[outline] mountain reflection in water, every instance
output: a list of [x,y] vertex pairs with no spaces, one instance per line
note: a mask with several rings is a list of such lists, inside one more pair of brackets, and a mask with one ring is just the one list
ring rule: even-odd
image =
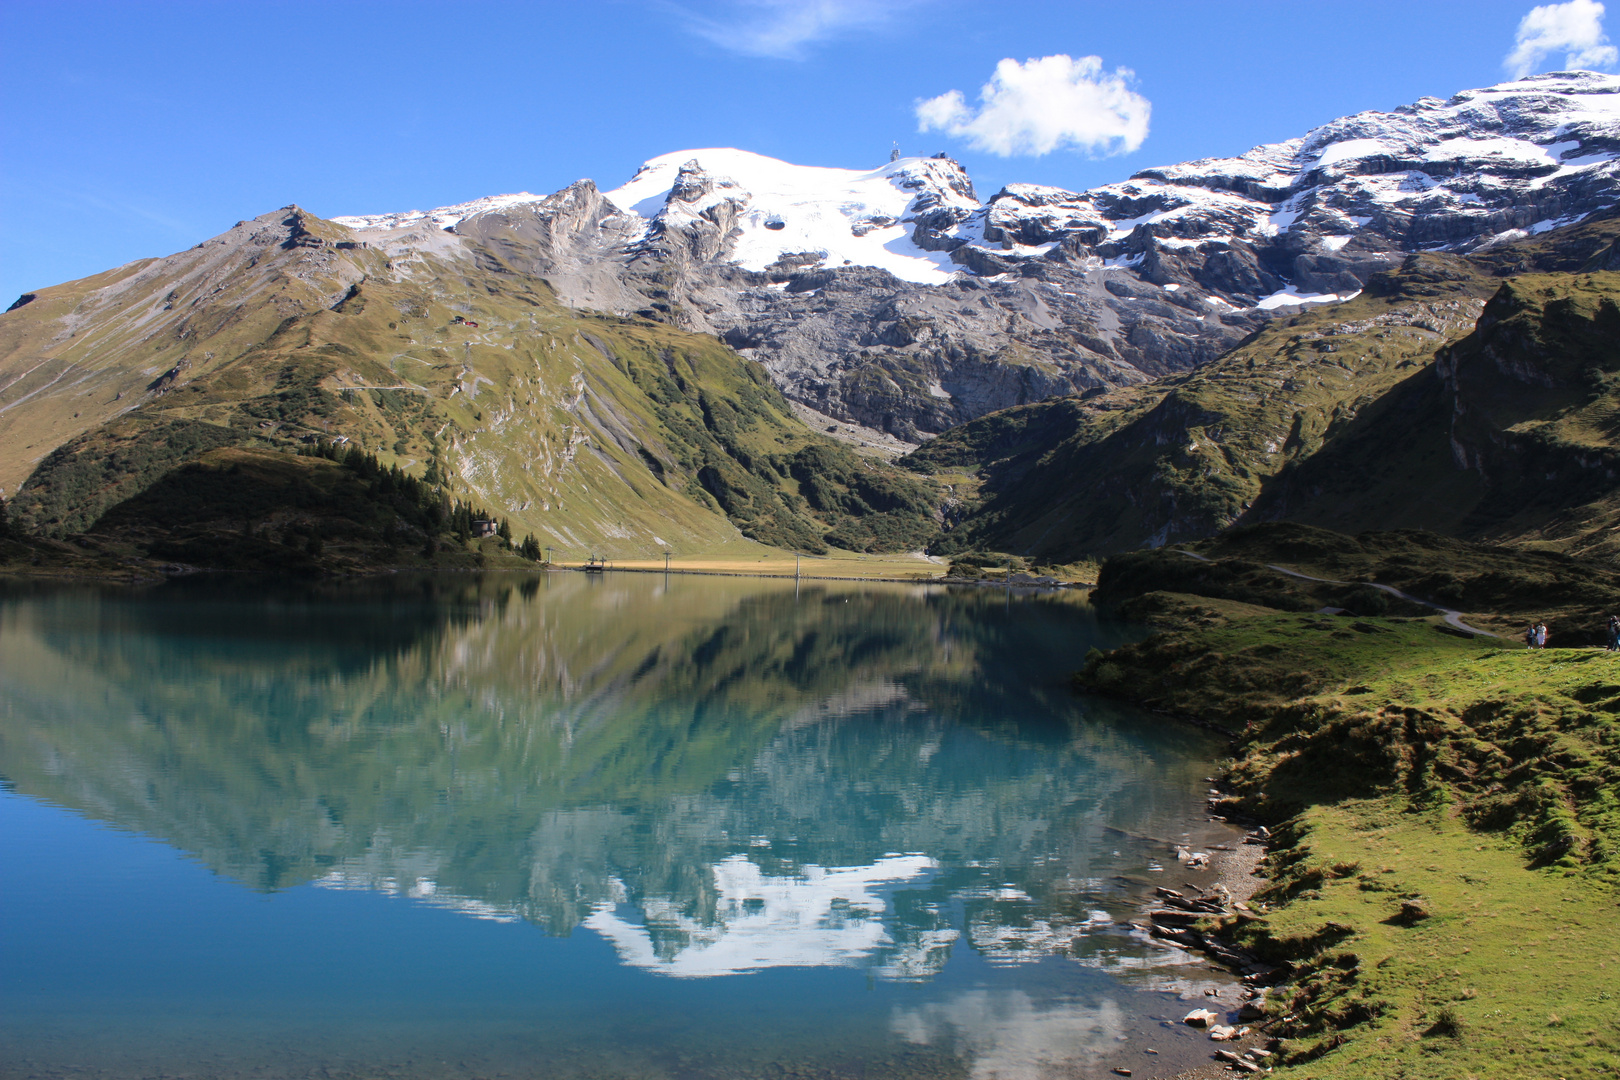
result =
[[[1195,810],[1210,743],[1197,733],[1070,694],[1064,678],[1092,645],[1115,645],[1123,635],[1074,598],[921,587],[554,574],[535,577],[400,578],[294,589],[215,581],[173,584],[141,594],[82,588],[0,593],[0,772],[10,789],[167,842],[224,876],[271,895],[301,886],[379,891],[480,919],[531,923],[558,937],[583,929],[605,941],[625,970],[702,981],[768,969],[855,968],[881,983],[929,984],[969,949],[982,965],[1032,965],[1052,956],[1123,973],[1166,957],[1114,924],[1129,908],[1120,875],[1137,872]],[[891,1009],[886,1036],[901,1045],[945,1047],[976,1060],[979,1075],[1019,1075],[1019,1055],[1098,1053],[1125,1025],[1118,1003],[1056,995],[1046,969],[1027,987],[961,988]]]

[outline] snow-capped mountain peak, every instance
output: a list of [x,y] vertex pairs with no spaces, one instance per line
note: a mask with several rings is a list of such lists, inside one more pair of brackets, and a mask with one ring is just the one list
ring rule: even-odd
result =
[[415,210],[385,214],[340,216],[329,220],[354,230],[393,230],[417,226],[430,226],[441,230],[452,229],[463,220],[483,214],[546,201],[550,196],[522,192],[485,197],[459,204],[437,208],[427,211]]
[[393,273],[418,274],[436,258],[473,260],[544,278],[573,304],[669,321],[716,335],[764,365],[789,396],[829,418],[852,420],[908,441],[1018,401],[1192,368],[1224,351],[1276,315],[1353,296],[1374,276],[1425,250],[1464,252],[1559,227],[1620,204],[1620,76],[1563,71],[1333,120],[1297,137],[1235,155],[1145,169],[1120,182],[1084,191],[1011,183],[981,204],[962,166],[944,157],[902,158],[868,170],[801,166],[734,148],[682,150],[648,160],[627,183],[604,193],[585,180],[551,196],[503,195],[431,211],[337,219],[389,256]]
[[[1143,170],[1126,181],[1080,192],[1033,184],[1010,184],[982,206],[962,166],[944,156],[900,158],[872,170],[803,166],[733,148],[684,149],[648,160],[626,184],[603,194],[643,238],[699,230],[705,238],[684,245],[701,261],[726,261],[757,272],[779,265],[877,267],[913,283],[942,284],[958,273],[1004,270],[1006,260],[1045,256],[1060,242],[1080,244],[1111,265],[1142,260],[1150,248],[1181,260],[1236,244],[1335,257],[1330,271],[1263,258],[1252,273],[1220,275],[1202,283],[1242,306],[1297,286],[1327,297],[1347,291],[1393,253],[1429,248],[1464,248],[1551,228],[1620,197],[1620,76],[1562,71],[1334,120],[1296,138],[1236,155]],[[455,230],[463,221],[545,203],[550,197],[518,192],[430,210],[333,219],[359,231]]]
[[[1227,213],[1230,232],[1180,235],[1199,238],[1258,238],[1302,229],[1325,236],[1369,232],[1365,246],[1410,250],[1426,247],[1469,247],[1511,230],[1548,228],[1566,215],[1555,212],[1571,201],[1555,193],[1570,184],[1582,189],[1616,187],[1615,159],[1620,153],[1620,77],[1586,72],[1549,73],[1457,95],[1445,102],[1430,97],[1389,112],[1365,112],[1331,121],[1294,140],[1259,147],[1235,158],[1207,159],[1142,171],[1126,182],[1085,193],[1107,218],[1118,202],[1156,197],[1160,211],[1236,197],[1248,204],[1249,227]],[[1582,214],[1595,208],[1590,198],[1581,198]]]
[[926,250],[912,237],[921,218],[942,213],[955,225],[981,209],[968,177],[956,162],[943,158],[902,158],[870,171],[803,166],[736,149],[714,148],[674,152],[647,161],[628,183],[604,194],[613,204],[646,220],[649,229],[713,215],[714,208],[730,202],[735,218],[728,224],[736,230],[726,249],[729,260],[749,270],[764,270],[789,254],[820,253],[823,266],[860,265],[882,268],[905,280],[936,285],[960,269],[943,252]]

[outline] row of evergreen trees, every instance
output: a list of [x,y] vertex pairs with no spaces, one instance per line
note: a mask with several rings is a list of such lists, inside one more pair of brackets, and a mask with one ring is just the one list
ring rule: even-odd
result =
[[[434,534],[447,533],[464,544],[473,538],[475,522],[481,520],[496,521],[494,516],[466,501],[451,498],[436,462],[429,469],[427,478],[420,479],[404,472],[396,465],[384,467],[375,455],[358,446],[322,440],[299,447],[300,456],[319,457],[336,462],[366,481],[372,493],[402,509],[415,508],[424,528],[430,535],[424,552],[431,554],[436,548]],[[515,546],[509,521],[503,517],[498,519],[496,535],[504,548],[532,561],[541,561],[541,546],[531,533]]]
[[[429,554],[437,550],[436,534],[448,534],[463,544],[473,539],[477,520],[496,521],[493,515],[467,501],[451,498],[443,483],[434,484],[407,474],[396,465],[384,467],[374,454],[360,448],[323,440],[300,447],[299,456],[325,458],[341,465],[365,481],[372,495],[393,506],[400,515],[423,529],[430,536],[424,551]],[[542,547],[532,533],[515,545],[509,521],[504,517],[497,520],[496,535],[503,547],[531,561],[540,562]],[[14,537],[6,500],[0,496],[0,541]],[[391,525],[386,534],[393,535]]]

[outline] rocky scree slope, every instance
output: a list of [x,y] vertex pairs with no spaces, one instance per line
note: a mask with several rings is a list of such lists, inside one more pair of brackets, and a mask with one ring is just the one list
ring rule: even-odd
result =
[[1408,255],[1398,270],[1377,274],[1354,300],[1280,319],[1216,362],[1182,376],[1095,397],[1072,397],[1004,411],[959,427],[912,454],[905,463],[952,478],[962,496],[940,550],[996,549],[1056,560],[1206,537],[1234,524],[1283,518],[1345,530],[1417,528],[1494,541],[1548,540],[1571,552],[1609,551],[1607,530],[1617,518],[1614,372],[1620,369],[1615,303],[1620,297],[1620,217],[1611,216],[1467,255],[1431,253]]
[[1301,137],[1229,157],[1144,170],[1126,181],[1082,192],[1014,183],[981,202],[968,175],[949,158],[902,158],[872,171],[801,167],[733,149],[686,150],[650,160],[628,184],[604,194],[586,180],[552,196],[502,196],[434,211],[338,219],[358,236],[404,255],[420,246],[456,247],[482,265],[543,276],[571,303],[642,314],[721,337],[764,365],[788,397],[830,418],[861,424],[914,442],[996,409],[1094,387],[1119,387],[1195,367],[1228,350],[1275,315],[1348,297],[1415,251],[1473,251],[1572,222],[1616,201],[1620,124],[1620,77],[1565,71],[1335,120]]
[[[934,531],[930,487],[806,428],[760,369],[715,340],[648,321],[570,312],[539,279],[478,265],[450,234],[427,232],[407,250],[371,244],[345,228],[292,207],[249,221],[187,252],[44,290],[0,318],[0,483],[21,484],[11,514],[22,528],[54,536],[92,529],[106,512],[197,457],[229,446],[287,450],[323,439],[360,447],[497,515],[574,557],[725,544],[744,536],[788,548],[916,549]],[[289,505],[272,524],[285,531],[301,511]]]

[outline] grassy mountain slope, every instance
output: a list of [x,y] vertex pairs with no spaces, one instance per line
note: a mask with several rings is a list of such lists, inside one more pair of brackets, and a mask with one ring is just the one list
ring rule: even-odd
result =
[[[1573,547],[1590,546],[1594,528],[1554,524],[1608,513],[1568,509],[1609,498],[1606,418],[1612,410],[1607,371],[1620,362],[1610,327],[1620,220],[1610,217],[1467,258],[1435,254],[1410,256],[1399,271],[1375,276],[1359,298],[1274,322],[1224,357],[1187,375],[1088,399],[1066,398],[1006,411],[952,430],[907,457],[906,463],[941,476],[970,472],[956,525],[937,549],[995,548],[1064,562],[1081,556],[1210,535],[1234,523],[1282,516],[1350,529],[1418,527],[1503,539],[1550,535]],[[1549,454],[1581,478],[1544,495],[1542,517],[1512,513]],[[1453,436],[1473,442],[1486,465],[1461,466]]]
[[533,569],[544,553],[533,535],[517,540],[505,519],[497,519],[495,536],[478,535],[473,524],[490,512],[393,468],[381,468],[375,457],[358,448],[342,449],[327,443],[290,452],[228,445],[169,462],[165,471],[153,471],[139,491],[101,513],[92,532],[73,532],[59,538],[10,529],[0,545],[0,571],[23,577],[151,581],[193,567],[309,577],[390,569]]
[[1620,517],[1620,499],[1615,498],[1620,417],[1620,273],[1606,271],[1588,274],[1527,275],[1509,280],[1491,299],[1473,333],[1440,353],[1434,371],[1397,388],[1322,453],[1287,470],[1257,504],[1251,517],[1286,517],[1333,527],[1361,527],[1370,520],[1445,530],[1476,537],[1546,540],[1563,549],[1611,555],[1620,548],[1609,536]]
[[[1237,734],[1219,811],[1270,825],[1269,880],[1248,910],[1225,920],[1223,930],[1281,969],[1266,1007],[1265,1030],[1284,1040],[1279,1057],[1288,1075],[1306,1077],[1612,1076],[1620,1063],[1620,1027],[1614,1016],[1612,922],[1620,876],[1620,735],[1613,656],[1586,644],[1601,632],[1601,604],[1620,601],[1620,577],[1558,556],[1510,552],[1413,533],[1344,537],[1293,525],[1267,525],[1195,546],[1206,562],[1172,551],[1136,553],[1106,562],[1100,591],[1125,608],[1156,612],[1168,627],[1142,642],[1090,658],[1078,679],[1086,687],[1225,727]],[[1471,577],[1462,601],[1482,619],[1512,624],[1527,609],[1564,628],[1544,652],[1445,632],[1435,617],[1318,616],[1319,587],[1266,570],[1272,562],[1341,577],[1411,582],[1459,571]]]
[[559,548],[627,554],[724,543],[741,534],[768,544],[820,551],[830,543],[858,550],[916,549],[934,529],[931,485],[856,455],[803,425],[758,367],[712,339],[641,321],[575,313],[557,302],[546,283],[448,254],[394,261],[356,241],[346,229],[291,208],[248,222],[188,253],[49,289],[0,319],[0,452],[9,484],[32,471],[13,503],[20,525],[52,535],[81,530],[181,462],[221,446],[284,450],[316,438],[345,439],[414,474],[445,481],[453,495],[477,502]]
[[1087,400],[1065,398],[998,414],[948,432],[905,459],[920,468],[979,467],[980,501],[947,540],[955,546],[1025,551],[1063,560],[1091,553],[1206,536],[1239,518],[1257,498],[1265,481],[1288,462],[1315,453],[1361,410],[1429,362],[1437,345],[1463,337],[1478,316],[1487,288],[1438,259],[1422,258],[1398,274],[1382,276],[1358,299],[1277,321],[1225,356],[1187,375]]
[[45,455],[70,439],[156,399],[176,384],[229,362],[250,346],[270,339],[284,319],[333,306],[356,281],[385,268],[387,260],[359,247],[338,228],[291,207],[238,224],[224,234],[168,258],[141,260],[92,277],[28,293],[0,317],[0,486],[13,493]]

